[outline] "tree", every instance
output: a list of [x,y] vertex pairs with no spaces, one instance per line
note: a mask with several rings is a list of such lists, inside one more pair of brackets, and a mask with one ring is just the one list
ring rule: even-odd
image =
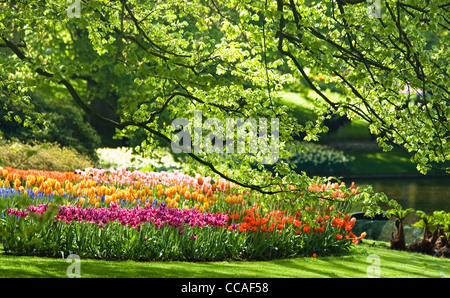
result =
[[[378,136],[377,141],[385,150],[391,150],[393,143],[410,154],[419,171],[425,174],[430,168],[434,167],[450,172],[450,168],[438,165],[449,160],[450,154],[449,140],[450,136],[449,71],[448,65],[449,49],[449,3],[445,1],[380,1],[375,14],[368,13],[369,5],[364,1],[323,1],[317,4],[305,4],[309,1],[276,0],[276,9],[277,17],[273,26],[277,32],[279,52],[289,59],[292,71],[305,81],[309,87],[316,91],[320,98],[333,113],[345,114],[351,119],[364,119],[369,123],[371,132]],[[325,82],[334,84],[344,93],[344,100],[337,102],[330,100],[319,87],[312,74],[320,76]]]
[[[305,140],[317,140],[319,134],[327,130],[322,122],[333,114],[347,115],[350,119],[361,118],[368,121],[372,132],[379,135],[379,144],[389,150],[389,140],[412,153],[420,171],[425,173],[431,163],[449,160],[449,124],[447,46],[445,38],[448,20],[445,14],[448,7],[441,1],[431,1],[424,5],[388,1],[384,3],[387,11],[378,19],[368,17],[365,4],[360,1],[330,1],[323,3],[290,0],[264,1],[182,1],[94,0],[89,1],[74,1],[69,8],[79,9],[79,17],[67,14],[68,4],[63,1],[11,1],[3,4],[0,17],[1,87],[12,103],[26,103],[25,111],[34,107],[29,94],[43,84],[70,95],[75,103],[89,116],[114,127],[120,135],[131,135],[139,130],[147,134],[140,148],[147,152],[159,144],[170,145],[179,131],[171,125],[174,119],[195,120],[194,111],[201,111],[203,119],[214,119],[208,123],[209,131],[201,132],[204,138],[217,134],[227,119],[278,119],[266,127],[268,131],[280,134],[275,148],[281,159],[289,154],[286,149],[296,134],[305,133]],[[305,189],[311,183],[306,174],[297,175],[279,158],[271,173],[260,166],[254,169],[249,165],[265,163],[267,149],[230,155],[223,152],[206,152],[206,143],[200,143],[203,150],[184,152],[192,163],[186,163],[196,171],[208,171],[243,186],[269,195],[287,191],[282,185],[292,185]],[[298,80],[305,82],[322,98],[317,104],[318,119],[299,125],[286,107],[274,105],[275,92]],[[114,98],[115,116],[93,110],[90,105],[94,93],[106,92],[112,96],[99,96],[106,100]],[[343,92],[345,98],[337,102],[331,101],[318,86],[313,76],[319,76]],[[399,92],[404,86],[421,91],[418,97]],[[250,142],[255,135],[251,125],[240,136]],[[193,125],[183,129],[195,136]],[[26,117],[22,120],[27,125],[34,125]],[[225,141],[215,137],[215,145]],[[191,148],[199,145],[194,137]]]

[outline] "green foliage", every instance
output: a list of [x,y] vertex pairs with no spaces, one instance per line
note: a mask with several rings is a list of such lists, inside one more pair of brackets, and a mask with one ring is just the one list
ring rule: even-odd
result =
[[450,239],[450,214],[443,211],[434,211],[431,215],[424,212],[420,210],[416,210],[416,215],[421,219],[412,225],[424,229],[424,239],[426,239],[435,232],[439,229],[439,233],[447,238],[447,240]]
[[387,211],[399,221],[401,222],[405,219],[407,215],[414,212],[414,209],[410,208],[404,209],[401,208],[401,206],[396,207],[398,208],[394,208]]
[[433,214],[433,216],[442,232],[443,234],[444,232],[447,236],[447,240],[449,240],[450,238],[450,213],[446,213],[443,211],[434,211]]
[[341,151],[330,148],[328,146],[311,143],[304,143],[304,150],[299,149],[290,157],[287,160],[288,163],[293,163],[296,167],[297,171],[304,171],[310,174],[317,175],[322,175],[327,173],[333,175],[344,173],[348,171],[350,163],[354,158],[345,154]]
[[[80,108],[71,104],[66,98],[54,99],[57,95],[53,94],[38,94],[31,96],[30,110],[25,109],[19,105],[15,105],[5,98],[0,95],[0,106],[4,107],[0,111],[0,129],[5,140],[17,140],[23,143],[29,144],[36,140],[42,143],[58,143],[60,146],[73,148],[81,154],[88,155],[91,159],[96,160],[96,154],[95,150],[100,144],[100,139],[96,131],[84,119],[83,114]],[[16,121],[8,121],[8,114],[12,112],[15,116]],[[27,119],[25,123],[21,119]]]
[[23,169],[31,169],[51,171],[55,171],[70,172],[83,169],[94,166],[94,162],[88,157],[79,153],[75,150],[71,148],[61,147],[57,144],[46,143],[33,145],[24,144],[16,142],[5,142],[0,140],[0,165],[2,166]]
[[[41,5],[41,1],[12,2],[1,3],[0,25],[1,77],[0,86],[9,103],[29,112],[33,110],[30,92],[42,92],[55,95],[55,102],[69,95],[73,101],[88,117],[115,129],[119,138],[145,138],[140,147],[143,152],[150,152],[157,146],[169,146],[175,133],[171,123],[176,118],[193,119],[193,110],[203,111],[203,119],[215,118],[225,123],[228,118],[279,119],[279,161],[273,167],[275,174],[262,167],[250,168],[253,163],[263,164],[265,156],[261,150],[256,153],[229,154],[198,152],[183,154],[187,162],[185,170],[219,175],[242,186],[281,198],[292,194],[283,193],[281,185],[306,185],[307,175],[295,173],[283,160],[293,139],[301,135],[305,141],[316,141],[326,129],[323,123],[334,115],[366,121],[372,134],[377,134],[379,145],[389,151],[394,143],[410,154],[419,171],[423,173],[449,159],[449,153],[448,56],[448,29],[441,21],[447,8],[444,0],[425,3],[383,1],[380,19],[367,16],[368,3],[361,1],[240,1],[214,1],[214,5],[198,0],[189,2],[173,0],[160,2],[142,1],[85,1],[80,8],[81,18],[69,18],[66,13],[67,3],[53,0]],[[288,107],[276,104],[277,92],[288,86],[303,86],[315,91],[313,119],[299,122]],[[32,118],[18,119],[16,113],[8,108],[8,117],[33,125]],[[332,99],[327,89],[338,92],[342,95]],[[99,109],[92,106],[97,102],[103,103]],[[402,93],[405,86],[411,89]]]
[[433,232],[433,226],[435,226],[436,222],[433,217],[432,215],[429,215],[424,212],[425,211],[417,210],[416,213],[416,215],[421,219],[413,225],[413,226],[422,228],[428,232],[428,231]]
[[[378,136],[379,145],[386,151],[392,150],[392,142],[411,154],[413,161],[421,173],[426,173],[431,166],[439,168],[439,164],[449,159],[449,113],[448,88],[449,84],[448,69],[448,27],[441,21],[448,12],[445,1],[433,1],[425,3],[414,1],[388,1],[381,1],[377,17],[368,16],[369,4],[363,1],[290,1],[288,6],[286,1],[276,1],[269,8],[275,16],[274,25],[278,38],[278,49],[288,60],[293,74],[318,93],[318,98],[335,113],[344,114],[350,119],[361,119],[368,122],[371,133]],[[343,99],[336,101],[324,94],[328,84],[343,94]],[[441,166],[443,171],[449,167]]]

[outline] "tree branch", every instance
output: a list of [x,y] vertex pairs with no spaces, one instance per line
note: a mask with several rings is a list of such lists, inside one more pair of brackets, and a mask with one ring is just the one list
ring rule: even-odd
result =
[[[144,122],[125,121],[120,123],[96,113],[86,105],[70,82],[66,79],[62,79],[57,83],[64,85],[78,106],[79,105],[86,114],[93,116],[119,129],[122,129],[128,126],[135,126],[140,127],[148,131],[152,134],[159,137],[170,144],[172,143],[170,138],[158,131],[148,126],[149,120]],[[268,191],[263,189],[271,186],[275,186],[274,184],[258,185],[245,183],[232,178],[219,171],[213,164],[203,159],[194,153],[191,152],[187,154],[198,162],[210,168],[215,173],[221,177],[240,186],[254,190],[264,194],[274,194],[283,192],[285,191]],[[3,35],[2,38],[7,46],[22,60],[32,62],[25,54],[6,38]],[[179,92],[175,92],[170,96],[168,97],[162,107],[151,114],[150,119],[157,113],[163,111],[167,106],[170,100],[171,100],[176,96],[183,96],[200,100],[191,95]],[[51,78],[55,75],[40,68],[36,68],[35,72],[45,77]]]

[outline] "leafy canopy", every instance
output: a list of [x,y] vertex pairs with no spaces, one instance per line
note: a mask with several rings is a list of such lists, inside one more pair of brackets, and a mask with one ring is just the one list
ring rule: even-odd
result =
[[[311,181],[305,174],[299,175],[280,159],[289,155],[288,146],[296,135],[303,134],[306,140],[315,140],[328,129],[321,122],[335,114],[346,115],[351,119],[363,119],[369,123],[371,132],[377,135],[380,146],[389,151],[394,143],[409,152],[421,173],[450,159],[449,134],[449,33],[448,3],[444,1],[381,1],[380,18],[368,16],[369,4],[365,1],[351,0],[322,1],[286,0],[267,1],[205,0],[184,1],[93,0],[80,2],[80,17],[68,18],[66,1],[10,1],[0,3],[0,88],[9,103],[21,106],[24,112],[34,110],[30,94],[42,88],[50,88],[70,95],[74,103],[87,114],[115,127],[119,135],[129,136],[138,131],[144,131],[147,136],[140,147],[145,153],[162,144],[169,145],[175,133],[171,123],[176,118],[194,119],[193,111],[201,111],[203,119],[215,118],[226,124],[226,118],[279,119],[279,159],[272,172],[252,165],[261,163],[265,157],[261,152],[233,154],[196,152],[186,153],[192,171],[215,173],[240,185],[269,194],[284,191],[280,186],[293,184],[305,190]],[[316,120],[300,124],[291,115],[286,107],[274,104],[278,90],[303,84],[317,92]],[[115,110],[118,117],[109,117],[90,108],[93,93],[107,100],[113,94],[117,99]],[[338,99],[330,99],[325,91],[332,87],[343,95]],[[26,125],[34,126],[27,116],[20,120]]]

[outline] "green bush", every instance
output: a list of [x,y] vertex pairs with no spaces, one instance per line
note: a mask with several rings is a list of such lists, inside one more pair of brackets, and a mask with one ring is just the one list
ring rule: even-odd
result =
[[46,143],[34,145],[24,144],[16,142],[8,142],[0,140],[0,166],[7,166],[20,169],[32,169],[39,170],[69,172],[79,169],[83,169],[94,166],[93,162],[90,158],[79,153],[73,148],[60,147],[58,144]]
[[100,137],[93,127],[84,118],[81,109],[74,105],[67,99],[61,99],[55,100],[53,94],[33,94],[31,98],[32,105],[32,109],[25,106],[17,106],[11,105],[5,97],[0,96],[0,136],[7,140],[14,141],[16,140],[23,143],[32,143],[37,140],[42,143],[57,143],[64,147],[73,148],[81,154],[87,155],[93,160],[97,159],[95,149],[101,146],[101,141]]

